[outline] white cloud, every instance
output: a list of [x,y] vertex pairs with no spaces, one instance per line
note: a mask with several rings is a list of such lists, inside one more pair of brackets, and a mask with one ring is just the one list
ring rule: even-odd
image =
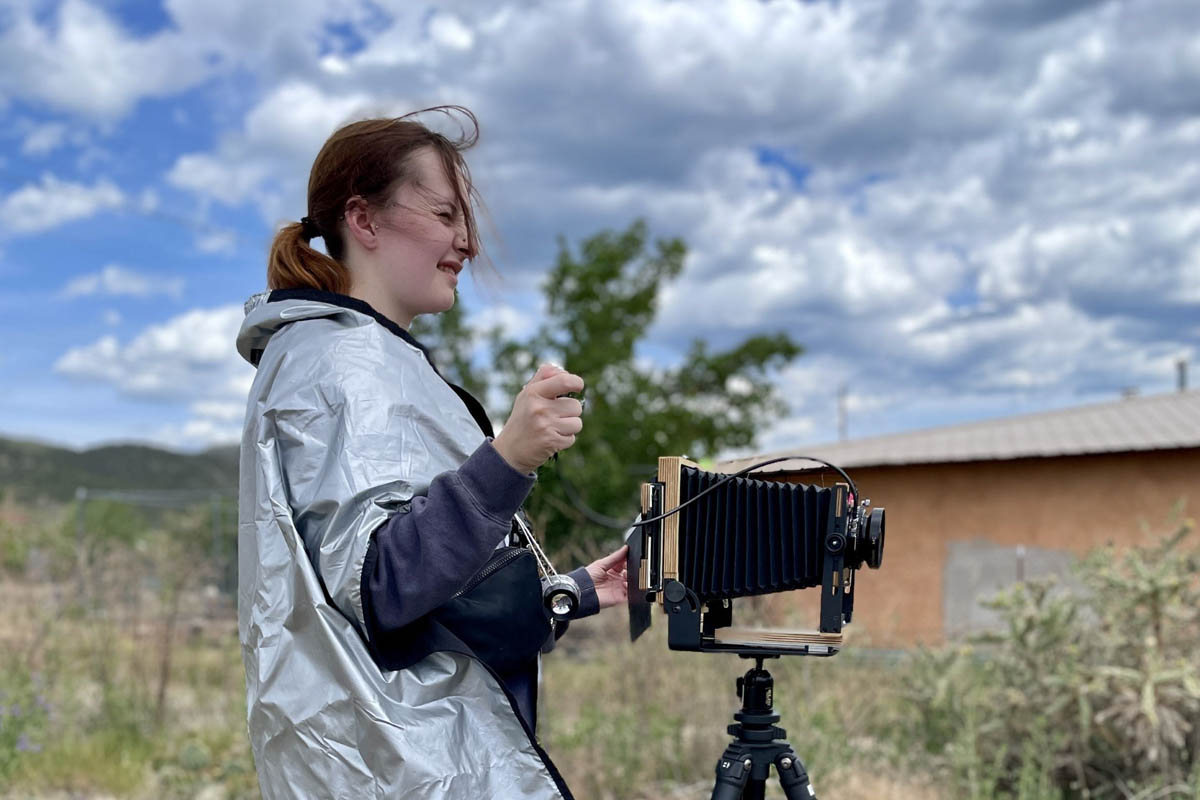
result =
[[210,230],[198,234],[196,238],[196,246],[199,251],[205,253],[220,253],[229,254],[235,251],[238,238],[236,232],[228,230]]
[[470,29],[466,27],[460,19],[453,14],[443,13],[438,13],[433,18],[429,26],[430,35],[434,43],[458,50],[469,50],[474,42],[474,35]]
[[198,416],[223,422],[241,422],[245,413],[245,402],[229,401],[206,401],[192,404],[191,411]]
[[109,334],[88,345],[72,348],[53,365],[56,372],[74,378],[98,381],[109,384],[124,394],[167,401],[212,402],[245,401],[238,393],[244,385],[244,375],[253,369],[236,354],[234,341],[244,315],[241,304],[192,310],[159,324],[150,326],[125,345]]
[[168,173],[167,180],[174,185],[233,206],[252,200],[257,202],[267,221],[273,225],[290,209],[302,212],[309,168],[322,143],[337,126],[355,117],[370,116],[368,109],[378,104],[363,92],[328,92],[307,83],[289,82],[271,92],[248,113],[241,131],[227,136],[214,154],[194,153],[181,156]]
[[71,349],[56,362],[54,371],[72,378],[103,383],[128,396],[159,401],[165,405],[186,405],[185,421],[156,426],[150,439],[173,449],[235,444],[240,437],[241,422],[254,370],[237,355],[233,342],[244,314],[240,305],[194,310],[148,328],[124,345],[113,335],[106,335],[88,345]]
[[98,272],[77,277],[71,280],[63,289],[61,294],[67,298],[96,295],[115,296],[125,295],[139,297],[146,297],[162,294],[178,299],[182,297],[184,285],[183,278],[167,278],[143,274],[117,264],[108,264]]
[[125,343],[112,333],[67,351],[54,363],[54,371],[73,379],[104,384],[125,396],[158,402],[165,411],[177,410],[181,420],[152,426],[149,438],[169,448],[184,449],[236,443],[240,437],[241,424],[255,370],[236,353],[235,338],[245,314],[240,303],[216,308],[195,309],[148,327]]
[[235,164],[224,163],[221,158],[198,154],[180,156],[166,177],[171,184],[214,198],[229,205],[237,205],[249,197],[254,189],[267,178],[269,172],[267,163],[244,162]]
[[141,40],[128,33],[104,11],[82,0],[65,0],[51,19],[40,20],[32,7],[10,9],[7,27],[0,35],[0,90],[6,95],[24,98],[96,119],[114,119],[126,114],[140,98],[167,95],[200,82],[212,72],[211,53],[194,46],[191,38],[171,29]]
[[35,127],[26,134],[21,146],[21,154],[28,156],[40,156],[45,155],[60,147],[66,141],[68,129],[64,123],[46,123]]
[[231,62],[267,76],[274,77],[305,69],[313,63],[320,52],[339,48],[338,36],[325,28],[329,23],[354,26],[378,24],[376,5],[354,0],[333,4],[320,0],[290,0],[284,5],[268,2],[248,3],[241,0],[166,0],[163,5],[181,34],[197,46],[220,53]]
[[9,232],[19,234],[39,233],[73,221],[86,218],[102,211],[119,208],[125,203],[125,196],[114,183],[102,179],[90,186],[62,180],[47,174],[36,184],[27,184],[0,199],[0,224]]
[[193,417],[180,424],[170,424],[159,426],[151,436],[151,440],[171,449],[188,449],[235,445],[241,440],[241,423],[224,422],[204,417]]
[[119,311],[112,309],[106,309],[103,313],[102,318],[105,324],[109,326],[114,326],[119,325],[123,318]]
[[489,330],[496,327],[500,328],[505,339],[523,339],[532,334],[536,326],[536,321],[531,314],[522,311],[508,304],[494,303],[471,316],[471,323],[480,330]]
[[42,13],[38,3],[17,3],[6,10],[6,24],[0,32],[0,102],[14,96],[107,124],[126,116],[143,98],[168,97],[240,68],[269,78],[303,69],[320,54],[338,46],[338,35],[325,28],[328,23],[359,25],[379,24],[379,10],[374,4],[354,1],[331,5],[321,0],[291,0],[285,9],[273,2],[247,3],[240,0],[167,0],[163,9],[172,23],[144,37],[128,30],[98,3],[83,0],[65,0],[50,14]]

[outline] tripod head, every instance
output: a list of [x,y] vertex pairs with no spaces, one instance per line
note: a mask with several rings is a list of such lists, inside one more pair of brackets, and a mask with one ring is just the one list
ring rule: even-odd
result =
[[773,677],[764,667],[764,660],[778,656],[756,654],[742,656],[755,659],[756,664],[737,680],[736,689],[743,706],[733,715],[736,722],[728,726],[727,731],[734,738],[717,763],[713,800],[762,800],[765,790],[765,782],[771,766],[775,766],[787,800],[814,800],[816,796],[804,766],[785,740],[786,731],[776,725],[780,718],[773,708]]

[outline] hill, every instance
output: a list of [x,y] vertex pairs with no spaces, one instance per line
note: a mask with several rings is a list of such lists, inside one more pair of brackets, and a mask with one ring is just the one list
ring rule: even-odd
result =
[[14,499],[24,502],[43,500],[67,501],[74,497],[77,487],[108,490],[166,489],[211,490],[232,494],[237,491],[238,448],[234,446],[215,448],[195,454],[179,453],[142,445],[111,445],[80,451],[38,443],[0,437],[0,493],[10,493]]

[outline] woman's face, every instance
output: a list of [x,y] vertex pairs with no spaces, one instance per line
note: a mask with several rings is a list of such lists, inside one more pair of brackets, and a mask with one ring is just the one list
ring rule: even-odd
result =
[[411,166],[418,178],[399,187],[375,219],[379,244],[376,256],[376,289],[385,295],[379,299],[380,310],[407,329],[416,315],[442,312],[453,306],[459,273],[470,254],[464,210],[458,206],[453,187],[437,152],[431,148],[425,148],[413,154]]

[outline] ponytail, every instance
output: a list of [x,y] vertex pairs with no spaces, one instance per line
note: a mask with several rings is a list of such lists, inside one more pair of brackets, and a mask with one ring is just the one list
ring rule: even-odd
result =
[[271,246],[268,258],[267,289],[308,288],[343,294],[349,291],[349,275],[347,269],[337,261],[311,247],[308,241],[312,232],[305,224],[297,222],[286,225],[276,234]]

